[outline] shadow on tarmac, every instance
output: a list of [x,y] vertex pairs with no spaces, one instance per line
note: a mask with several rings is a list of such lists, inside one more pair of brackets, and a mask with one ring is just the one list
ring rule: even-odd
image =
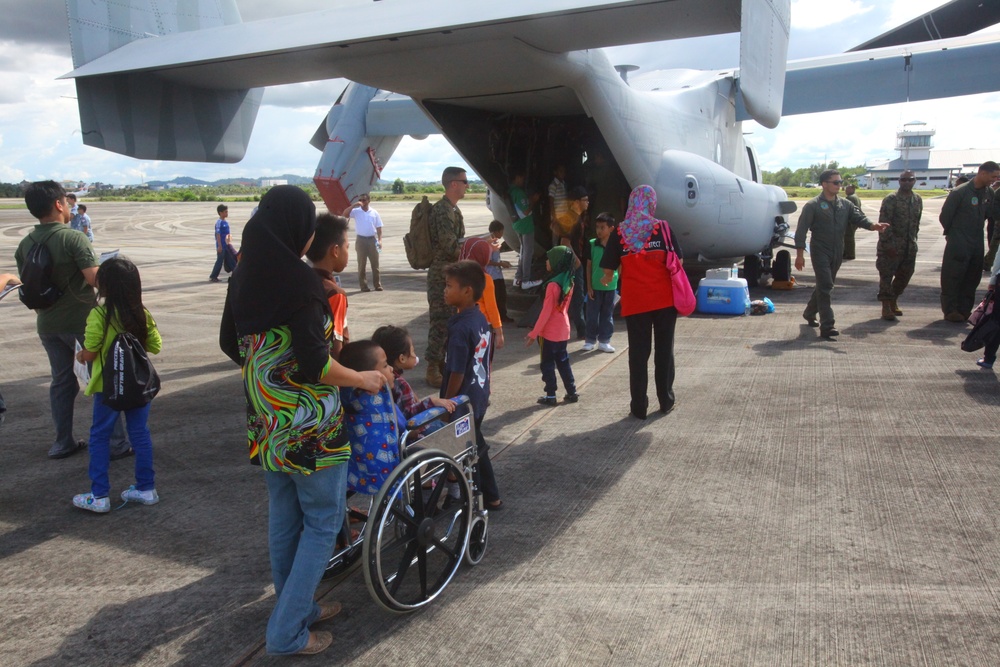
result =
[[[507,448],[497,467],[498,480],[505,499],[503,511],[490,513],[490,542],[482,564],[476,567],[462,566],[447,589],[428,608],[407,616],[389,615],[370,598],[362,572],[353,573],[323,599],[340,599],[345,609],[330,626],[336,639],[332,648],[317,656],[301,659],[301,664],[336,665],[369,662],[387,637],[406,631],[413,623],[440,622],[440,616],[451,612],[450,607],[462,608],[461,602],[478,588],[504,578],[535,559],[545,559],[547,569],[570,554],[559,550],[562,540],[591,539],[580,533],[578,522],[599,502],[625,503],[628,499],[614,495],[614,490],[625,473],[640,460],[653,440],[650,434],[636,431],[646,423],[627,417],[571,439],[563,437],[539,440],[536,431],[528,433],[515,446]],[[595,557],[625,558],[630,547],[621,545],[623,553],[612,557],[609,545],[593,544]],[[285,664],[285,658],[255,655],[251,665]],[[573,563],[566,563],[567,583],[571,583]],[[614,577],[614,566],[609,562],[608,577]],[[267,599],[265,614],[270,612],[271,599]]]

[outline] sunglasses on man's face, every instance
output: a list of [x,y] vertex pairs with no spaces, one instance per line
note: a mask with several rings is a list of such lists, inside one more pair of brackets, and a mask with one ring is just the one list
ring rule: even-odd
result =
[[840,186],[843,182],[843,180],[828,180],[827,183],[829,183]]
[[915,178],[900,178],[899,181],[902,182],[911,182],[915,181]]

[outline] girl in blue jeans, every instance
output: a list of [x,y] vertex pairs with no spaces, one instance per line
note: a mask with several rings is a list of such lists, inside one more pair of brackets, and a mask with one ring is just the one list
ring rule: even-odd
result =
[[[94,396],[89,451],[89,474],[92,485],[91,492],[74,496],[72,504],[82,509],[106,514],[111,509],[109,497],[110,436],[120,413],[103,403],[103,363],[116,335],[126,331],[134,335],[148,353],[157,354],[161,348],[161,338],[153,318],[142,304],[140,276],[136,266],[126,258],[116,257],[103,262],[97,272],[98,297],[103,300],[103,305],[95,306],[88,315],[83,348],[76,356],[81,363],[92,362],[91,379],[84,394]],[[135,484],[122,492],[121,499],[151,505],[159,501],[154,482],[152,442],[147,423],[151,403],[139,408],[124,411],[127,429],[135,455]]]

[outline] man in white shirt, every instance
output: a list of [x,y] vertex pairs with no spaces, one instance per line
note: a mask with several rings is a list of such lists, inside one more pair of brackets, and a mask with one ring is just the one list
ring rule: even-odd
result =
[[375,210],[370,208],[370,198],[368,194],[362,194],[357,202],[345,209],[343,216],[354,220],[356,233],[356,241],[355,245],[357,257],[360,288],[362,292],[369,292],[366,275],[367,269],[367,263],[370,259],[372,269],[372,279],[375,291],[384,291],[380,280],[379,261],[379,254],[381,247],[383,223],[379,214]]

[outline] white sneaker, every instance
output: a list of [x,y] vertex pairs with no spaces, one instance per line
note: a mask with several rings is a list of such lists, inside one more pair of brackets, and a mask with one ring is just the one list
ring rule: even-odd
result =
[[525,290],[534,288],[542,284],[542,280],[535,280],[531,281],[523,281],[521,284],[521,289]]
[[600,351],[608,353],[613,353],[616,351],[615,348],[608,343],[599,343],[598,348]]
[[125,502],[138,502],[145,505],[152,505],[159,502],[159,498],[155,489],[143,491],[138,490],[133,484],[130,487],[122,492],[121,497]]
[[95,498],[91,492],[85,494],[79,494],[74,496],[72,501],[75,507],[86,510],[98,513],[106,513],[111,511],[109,497]]
[[591,342],[585,342],[582,347],[583,352],[584,351],[591,351],[595,348],[595,343]]

